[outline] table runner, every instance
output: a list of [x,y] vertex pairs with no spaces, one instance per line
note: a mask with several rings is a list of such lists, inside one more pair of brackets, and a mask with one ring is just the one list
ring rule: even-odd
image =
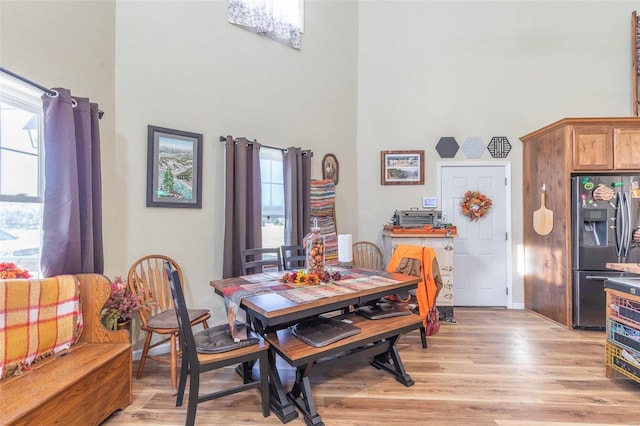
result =
[[400,281],[378,275],[380,272],[354,269],[332,268],[332,272],[340,272],[342,278],[336,281],[314,285],[298,285],[291,283],[283,283],[279,281],[284,273],[280,271],[267,272],[259,274],[248,275],[239,277],[243,282],[233,286],[226,287],[223,292],[231,332],[234,340],[238,341],[246,339],[246,327],[238,324],[237,317],[242,299],[255,295],[276,292],[295,303],[305,303],[320,299],[359,291],[396,283]]

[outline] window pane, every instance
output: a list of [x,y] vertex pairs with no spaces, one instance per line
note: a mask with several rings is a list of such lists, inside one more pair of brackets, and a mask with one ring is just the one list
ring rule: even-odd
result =
[[41,236],[42,203],[22,203],[0,202],[0,262],[13,262],[19,267],[27,270],[34,277],[39,277]]
[[11,105],[5,102],[0,103],[1,111],[0,123],[2,123],[1,130],[1,139],[3,148],[9,148],[37,156],[38,123],[36,114]]
[[271,161],[271,182],[274,183],[282,184],[283,182],[283,165],[282,161]]
[[16,152],[3,150],[0,159],[0,193],[8,195],[13,195],[22,194],[32,196],[38,196],[38,169],[39,165],[37,156],[31,156]]
[[32,197],[41,197],[41,180],[39,155],[41,147],[40,140],[42,115],[41,108],[41,102],[25,95],[24,100],[14,91],[10,94],[4,92],[5,87],[0,85],[0,195],[6,196],[25,195]]
[[283,177],[282,152],[277,149],[263,148],[260,151],[262,211],[262,243],[263,247],[278,247],[284,244],[284,200]]

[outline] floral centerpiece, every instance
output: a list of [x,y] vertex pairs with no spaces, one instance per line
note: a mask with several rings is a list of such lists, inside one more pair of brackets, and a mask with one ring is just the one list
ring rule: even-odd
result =
[[111,284],[111,293],[109,298],[105,304],[102,313],[102,319],[106,328],[112,330],[116,330],[119,322],[120,323],[130,320],[135,312],[146,307],[142,294],[133,294],[129,289],[126,282],[118,275]]
[[31,278],[30,274],[27,270],[17,267],[14,263],[8,262],[0,262],[0,279]]
[[286,283],[290,283],[301,286],[308,285],[316,285],[333,280],[337,281],[341,279],[340,271],[332,274],[328,271],[324,270],[320,272],[307,272],[303,269],[298,271],[288,272],[281,277],[280,282]]

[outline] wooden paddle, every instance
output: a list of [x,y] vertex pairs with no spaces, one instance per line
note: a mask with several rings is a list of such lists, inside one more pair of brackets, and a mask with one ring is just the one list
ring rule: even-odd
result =
[[553,212],[545,207],[546,194],[544,190],[541,193],[541,207],[533,212],[533,227],[535,232],[540,235],[548,235],[552,231],[553,227]]

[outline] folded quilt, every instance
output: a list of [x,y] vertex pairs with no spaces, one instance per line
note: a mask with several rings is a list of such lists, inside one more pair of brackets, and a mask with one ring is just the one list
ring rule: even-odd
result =
[[0,280],[0,379],[19,373],[34,362],[45,357],[66,349],[78,340],[82,330],[82,316],[80,306],[80,286],[74,275],[61,275],[55,277],[40,279],[20,279]]

